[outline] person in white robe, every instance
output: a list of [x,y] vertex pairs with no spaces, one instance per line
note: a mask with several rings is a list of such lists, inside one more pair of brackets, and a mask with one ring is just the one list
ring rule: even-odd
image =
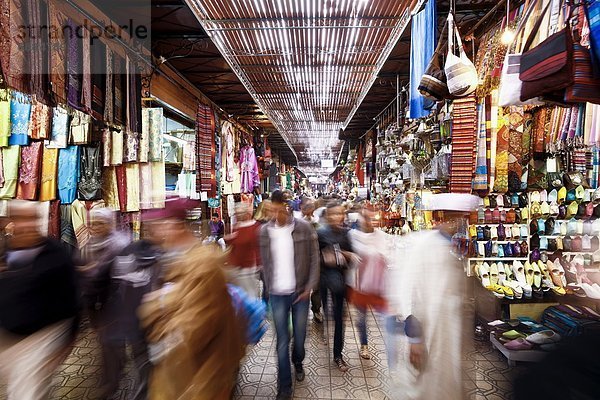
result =
[[[463,305],[465,273],[454,249],[457,233],[470,211],[477,207],[478,198],[470,195],[456,194],[439,194],[433,196],[430,206],[431,211],[439,211],[441,222],[435,229],[410,234],[400,240],[396,250],[396,263],[388,272],[387,302],[391,316],[386,323],[388,355],[388,362],[392,379],[389,390],[390,397],[395,400],[430,400],[434,399],[459,400],[466,398],[463,391],[463,339],[465,321]],[[402,319],[410,315],[418,320],[422,331],[420,343],[411,342],[408,351],[401,345],[402,339],[394,333],[395,328]],[[402,361],[408,355],[408,360]]]

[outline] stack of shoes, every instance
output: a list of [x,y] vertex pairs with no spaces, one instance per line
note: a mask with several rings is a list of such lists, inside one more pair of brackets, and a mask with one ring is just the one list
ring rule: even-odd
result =
[[[486,262],[475,266],[475,272],[484,287],[493,293],[496,297],[512,299],[515,297],[515,293],[511,287],[507,286],[500,282],[500,277],[498,264],[494,263],[490,265]],[[502,263],[499,264],[502,266],[502,273],[504,281],[506,274],[505,269]]]

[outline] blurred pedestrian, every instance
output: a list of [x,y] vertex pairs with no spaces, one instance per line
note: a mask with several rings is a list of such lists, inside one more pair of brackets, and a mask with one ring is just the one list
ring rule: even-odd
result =
[[410,363],[398,363],[397,346],[388,339],[388,362],[396,386],[390,394],[395,399],[428,400],[432,399],[461,400],[466,397],[463,391],[463,343],[466,325],[463,317],[464,273],[461,263],[454,252],[453,241],[471,211],[478,206],[479,197],[468,195],[448,193],[434,195],[431,200],[431,210],[438,212],[441,222],[435,229],[411,234],[404,239],[396,262],[388,276],[387,300],[392,317],[388,319],[387,332],[391,331],[408,316],[417,320],[422,331],[421,339],[412,340],[409,353]]
[[[318,218],[314,215],[315,207],[315,202],[312,198],[304,197],[301,204],[301,215],[304,220],[312,225],[315,230],[319,227]],[[311,300],[311,310],[313,314],[313,320],[318,323],[323,323],[323,315],[321,311],[320,283],[312,292],[310,300]]]
[[91,325],[97,334],[101,349],[102,359],[101,394],[102,398],[108,398],[119,388],[120,376],[122,370],[120,366],[124,361],[122,347],[114,338],[113,324],[120,309],[120,302],[116,299],[118,287],[113,285],[112,274],[113,263],[115,259],[128,245],[130,241],[126,234],[116,229],[116,213],[108,208],[97,208],[90,211],[90,238],[84,250],[86,265],[81,270],[83,277],[83,289],[84,303],[90,319]]
[[292,217],[292,212],[282,192],[276,190],[271,196],[274,219],[262,227],[260,234],[260,249],[264,272],[266,288],[269,294],[277,340],[278,370],[278,390],[277,399],[291,399],[293,393],[290,363],[290,347],[289,316],[292,315],[293,343],[291,360],[295,368],[296,381],[303,381],[305,377],[303,363],[305,356],[305,342],[310,293],[318,283],[318,266],[319,258],[317,237],[315,231],[308,223]]
[[231,282],[243,289],[251,298],[258,298],[260,288],[258,275],[260,268],[259,234],[261,224],[252,219],[252,205],[245,203],[237,203],[235,207],[236,224],[233,229],[233,233],[224,238],[229,247],[228,258],[228,271],[231,278]]
[[370,354],[368,346],[367,326],[366,319],[367,310],[371,307],[379,313],[384,313],[386,309],[385,292],[385,275],[391,262],[391,238],[384,232],[374,227],[373,223],[377,214],[376,210],[369,202],[362,206],[360,213],[360,229],[350,231],[350,236],[352,247],[359,259],[355,267],[351,269],[347,275],[349,290],[348,300],[356,307],[358,312],[357,325],[361,345],[360,356],[365,359],[370,359]]
[[40,203],[24,201],[11,201],[9,205],[10,233],[6,258],[6,266],[0,271],[0,376],[2,381],[7,381],[8,400],[37,400],[46,399],[51,388],[52,374],[67,356],[74,339],[78,324],[78,294],[75,268],[70,256],[63,250],[59,244],[45,237],[41,231],[42,219],[47,217],[43,212]]
[[317,230],[320,253],[320,291],[323,308],[326,314],[327,295],[329,290],[332,296],[334,323],[334,340],[333,351],[334,361],[340,371],[346,372],[349,368],[342,355],[344,343],[344,331],[343,316],[346,291],[345,272],[355,258],[349,236],[349,231],[344,226],[345,216],[345,210],[341,203],[333,201],[328,204],[324,214],[327,223]]
[[215,245],[203,245],[186,226],[187,210],[196,206],[191,201],[183,199],[167,201],[165,209],[148,212],[144,218],[153,237],[160,240],[162,248],[167,252],[164,263],[161,288],[147,295],[139,310],[140,321],[147,334],[153,368],[149,389],[149,400],[195,399],[199,400],[230,399],[235,384],[240,361],[244,354],[244,342],[245,330],[241,322],[236,319],[232,301],[227,289],[224,272],[225,254]]

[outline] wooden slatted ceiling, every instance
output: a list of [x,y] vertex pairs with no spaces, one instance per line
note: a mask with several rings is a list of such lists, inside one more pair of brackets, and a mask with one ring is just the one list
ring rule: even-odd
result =
[[187,0],[190,6],[213,41],[256,101],[297,154],[301,168],[315,167],[323,158],[336,159],[340,149],[338,131],[349,123],[401,33],[401,26],[407,22],[407,10],[411,5],[410,1],[378,0]]

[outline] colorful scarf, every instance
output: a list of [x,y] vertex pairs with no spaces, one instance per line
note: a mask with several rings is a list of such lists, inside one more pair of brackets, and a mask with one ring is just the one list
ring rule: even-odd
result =
[[473,191],[481,191],[488,192],[488,178],[487,155],[487,134],[485,114],[485,100],[481,103],[477,105],[477,119],[478,123],[477,138],[477,150],[475,174],[473,181]]
[[69,19],[67,23],[69,28],[67,40],[67,70],[68,76],[67,93],[68,103],[72,108],[81,109],[82,81],[82,43],[76,33],[78,27],[73,20]]
[[[56,104],[65,104],[67,100],[66,85],[67,87],[67,58],[66,39],[62,29],[57,29],[50,39],[49,64],[50,78],[50,88]],[[48,0],[50,26],[60,28],[65,27],[67,23],[67,19],[65,15],[57,9],[56,2],[59,0]]]
[[81,105],[83,110],[87,113],[91,113],[92,107],[92,88],[91,65],[91,51],[90,32],[86,29],[82,27],[81,30],[82,34],[82,43],[81,74],[82,72],[81,81]]
[[18,145],[25,146],[29,144],[29,138],[28,134],[31,112],[31,99],[25,94],[17,92],[12,93],[10,108],[11,112],[11,133],[8,142],[9,145]]
[[10,106],[11,102],[11,95],[9,89],[0,89],[0,147],[7,147],[10,134],[10,128],[11,110]]
[[58,163],[58,194],[62,204],[71,204],[76,199],[77,191],[77,184],[79,179],[80,169],[79,161],[80,157],[79,146],[68,146],[65,148],[59,150]]
[[21,164],[19,172],[19,179],[17,193],[17,198],[27,200],[36,200],[38,195],[39,184],[42,160],[42,154],[43,142],[35,141],[28,146],[24,146],[21,151]]

